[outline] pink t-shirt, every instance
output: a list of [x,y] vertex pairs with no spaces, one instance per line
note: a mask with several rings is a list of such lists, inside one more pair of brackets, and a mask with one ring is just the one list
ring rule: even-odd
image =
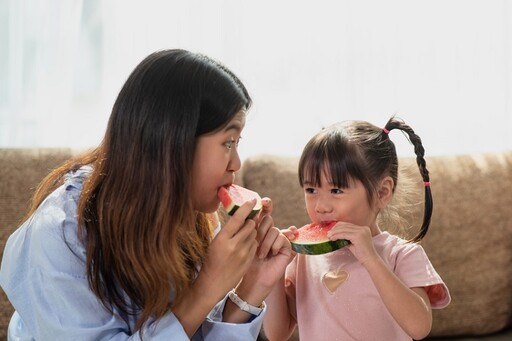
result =
[[[298,254],[286,269],[285,288],[291,312],[298,324],[300,339],[320,341],[349,340],[413,340],[400,327],[387,310],[368,273],[353,255],[347,247],[337,251],[322,255],[310,256]],[[450,296],[448,289],[430,262],[423,248],[419,244],[409,243],[385,231],[373,237],[374,247],[385,262],[407,287],[426,287],[433,308],[442,309],[450,303]]]

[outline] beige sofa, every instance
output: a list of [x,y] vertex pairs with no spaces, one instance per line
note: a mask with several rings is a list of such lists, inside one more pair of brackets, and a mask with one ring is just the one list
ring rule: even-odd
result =
[[[435,206],[431,229],[423,244],[432,262],[451,290],[452,302],[448,308],[434,312],[434,324],[431,337],[444,339],[485,340],[512,340],[512,152],[475,155],[465,155],[446,157],[427,157],[427,164],[430,169]],[[50,170],[77,152],[71,149],[0,149],[0,252],[2,252],[7,238],[17,226],[28,207],[31,194],[38,183]],[[297,157],[288,158],[266,155],[247,158],[237,178],[237,182],[273,199],[275,225],[281,227],[306,224],[308,220],[297,178]],[[8,323],[13,310],[4,293],[0,289],[0,340],[4,340]],[[412,159],[404,158],[400,164],[405,166],[403,172],[411,172],[414,179],[418,178]],[[406,218],[413,219],[422,213],[420,204]]]

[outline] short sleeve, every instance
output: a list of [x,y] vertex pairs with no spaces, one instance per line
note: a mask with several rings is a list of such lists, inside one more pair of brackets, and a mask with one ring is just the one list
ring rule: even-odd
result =
[[395,268],[395,273],[409,288],[418,287],[424,287],[429,297],[430,302],[433,309],[441,309],[447,306],[451,300],[450,294],[448,288],[433,266],[421,245],[410,243],[405,246],[399,254],[397,258],[397,262]]

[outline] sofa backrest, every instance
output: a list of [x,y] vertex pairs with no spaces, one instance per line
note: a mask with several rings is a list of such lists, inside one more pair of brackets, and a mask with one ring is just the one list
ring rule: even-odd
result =
[[[8,237],[20,223],[22,218],[26,213],[30,205],[30,200],[35,188],[42,179],[54,168],[78,152],[71,149],[58,149],[50,148],[44,149],[0,148],[0,262],[2,258],[4,247]],[[6,340],[6,332],[9,321],[13,312],[13,308],[9,302],[3,290],[0,289],[0,340]]]
[[[450,289],[453,301],[446,309],[434,311],[434,323],[431,336],[471,334],[475,335],[491,333],[512,324],[512,218],[512,152],[444,157],[427,157],[427,165],[430,170],[435,207],[430,231],[422,243],[432,262]],[[79,152],[71,149],[0,149],[0,260],[8,237],[20,223],[29,206],[31,196],[38,183],[55,167]],[[285,227],[291,225],[301,226],[309,221],[305,210],[302,192],[298,185],[297,174],[298,158],[261,155],[247,159],[237,177],[238,183],[272,198],[274,206],[273,218],[276,226]],[[6,339],[6,331],[13,309],[2,290],[0,290],[0,339]],[[421,184],[413,159],[400,159],[401,171],[418,180],[418,191],[421,195]],[[423,207],[420,203],[410,212],[408,218],[413,222],[420,222]]]
[[[434,320],[431,336],[446,335],[485,334],[497,331],[512,323],[512,213],[512,152],[470,155],[427,157],[427,166],[430,172],[434,204],[434,210],[429,232],[422,243],[431,261],[450,289],[452,302],[446,309],[433,311]],[[272,199],[274,224],[279,227],[301,226],[309,222],[304,203],[303,192],[299,186],[297,173],[298,157],[283,157],[268,155],[259,155],[245,160],[237,182],[242,185]],[[421,223],[423,212],[423,184],[413,158],[401,158],[400,163],[400,177],[406,174],[410,179],[417,179],[417,205],[408,213],[406,219],[416,226]]]

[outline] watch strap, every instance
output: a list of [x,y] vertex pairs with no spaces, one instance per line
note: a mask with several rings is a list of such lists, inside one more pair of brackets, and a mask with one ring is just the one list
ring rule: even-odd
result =
[[244,311],[253,315],[257,316],[262,312],[263,308],[263,304],[259,307],[254,306],[248,303],[239,297],[236,293],[234,289],[228,293],[228,295],[229,299],[243,311]]

